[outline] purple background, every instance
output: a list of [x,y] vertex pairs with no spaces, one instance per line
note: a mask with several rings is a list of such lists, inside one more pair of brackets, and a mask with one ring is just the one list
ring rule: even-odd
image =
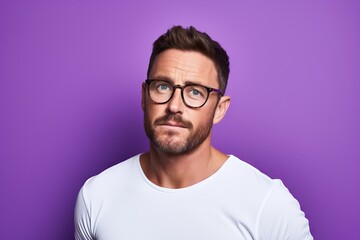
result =
[[215,126],[213,144],[225,152],[233,154],[250,163],[273,178],[280,178],[299,201],[309,220],[312,233],[316,239],[355,239],[359,237],[360,195],[360,149],[360,82],[360,5],[358,1],[247,1],[182,1],[176,4],[169,1],[134,1],[126,4],[119,1],[16,1],[0,2],[0,220],[0,239],[50,239],[54,240],[73,239],[73,210],[78,190],[87,178],[118,162],[147,149],[148,143],[143,131],[140,98],[141,83],[145,78],[152,42],[169,27],[176,24],[196,26],[199,30],[207,32],[227,50],[231,59],[231,71],[227,93],[233,97],[230,109],[223,122]]

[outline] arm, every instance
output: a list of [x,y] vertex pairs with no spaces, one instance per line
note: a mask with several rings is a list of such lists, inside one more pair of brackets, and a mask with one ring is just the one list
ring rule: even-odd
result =
[[86,201],[84,194],[84,186],[83,186],[78,195],[75,208],[74,220],[75,228],[75,239],[78,240],[94,240],[96,239],[92,237],[91,230],[91,220]]

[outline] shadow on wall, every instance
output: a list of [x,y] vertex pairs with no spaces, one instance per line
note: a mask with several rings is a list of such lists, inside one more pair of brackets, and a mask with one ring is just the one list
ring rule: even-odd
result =
[[143,128],[143,117],[141,111],[135,111],[132,109],[126,109],[125,111],[121,110],[114,112],[114,115],[108,116],[108,120],[104,119],[106,121],[106,125],[100,128],[98,134],[92,140],[95,147],[86,152],[86,158],[90,158],[95,165],[94,172],[92,173],[96,174],[105,169],[127,159],[128,158],[147,149],[147,140]]

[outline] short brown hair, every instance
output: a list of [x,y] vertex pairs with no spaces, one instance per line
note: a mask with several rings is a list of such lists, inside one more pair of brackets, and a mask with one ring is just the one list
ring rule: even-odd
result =
[[228,80],[229,72],[230,72],[229,65],[229,58],[226,52],[219,43],[211,39],[207,33],[203,32],[199,32],[198,30],[191,26],[188,28],[184,28],[181,26],[174,26],[168,30],[165,34],[161,35],[153,44],[152,54],[151,55],[147,72],[147,77],[149,77],[150,72],[154,62],[157,56],[162,52],[169,49],[187,50],[200,52],[211,59],[214,63],[217,72],[220,91],[221,90],[225,92]]

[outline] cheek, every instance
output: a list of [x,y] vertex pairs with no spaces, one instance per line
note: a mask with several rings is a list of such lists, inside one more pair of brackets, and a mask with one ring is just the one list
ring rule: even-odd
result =
[[201,118],[201,122],[207,122],[211,121],[212,122],[213,120],[216,108],[217,107],[213,104],[210,105],[206,107],[208,108],[204,109],[202,110],[204,110],[202,115],[198,118]]
[[152,122],[156,119],[162,116],[166,113],[165,108],[162,107],[164,106],[152,104],[151,103],[147,103],[145,106],[146,109],[145,114],[147,115],[147,119],[151,121]]
[[202,111],[200,112],[193,113],[190,115],[188,115],[187,120],[191,122],[193,125],[194,129],[200,128],[198,127],[202,125],[209,122],[208,121],[210,116],[209,116],[211,113],[207,111]]

